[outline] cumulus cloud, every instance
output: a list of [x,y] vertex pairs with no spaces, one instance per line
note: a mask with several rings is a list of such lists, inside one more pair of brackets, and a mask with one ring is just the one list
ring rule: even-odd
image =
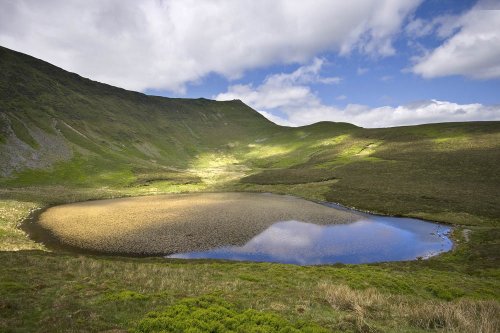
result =
[[477,79],[500,79],[500,6],[493,11],[491,1],[483,1],[466,13],[459,17],[450,17],[438,18],[431,23],[426,25],[420,20],[414,20],[406,26],[406,31],[417,36],[429,34],[432,30],[437,29],[438,36],[443,37],[451,36],[442,45],[418,58],[413,68],[413,72],[427,78],[431,78],[452,75],[461,75]]
[[477,103],[469,104],[459,104],[446,101],[429,100],[396,107],[386,106],[371,108],[365,105],[355,104],[349,104],[343,108],[324,104],[318,96],[305,82],[301,77],[309,77],[308,73],[315,65],[308,65],[300,68],[290,74],[281,73],[267,77],[261,85],[255,87],[251,85],[234,85],[229,87],[227,92],[213,97],[218,100],[225,100],[240,99],[260,112],[273,122],[287,126],[299,126],[311,124],[320,121],[348,122],[364,127],[387,127],[428,123],[491,120],[500,120],[500,105],[494,106],[486,106]]
[[[376,108],[371,108],[364,105],[350,104],[343,108],[339,108],[334,106],[318,105],[312,108],[306,106],[304,107],[287,108],[282,110],[286,115],[286,118],[275,116],[269,117],[270,120],[281,125],[292,126],[298,126],[310,124],[320,121],[348,122],[362,127],[373,128],[413,125],[428,123],[473,121],[500,120],[500,105],[494,106],[485,106],[479,103],[471,104],[459,104],[446,101],[429,100],[418,103],[394,107],[390,106],[384,106]],[[269,114],[271,112],[267,112],[263,115]]]
[[395,107],[389,106],[384,106],[376,108],[371,108],[364,105],[350,104],[343,108],[339,108],[334,106],[318,105],[314,108],[304,107],[291,108],[282,110],[286,115],[286,118],[276,116],[269,118],[273,122],[288,126],[300,126],[322,121],[348,122],[362,127],[373,128],[414,125],[428,123],[473,121],[500,120],[500,105],[494,106],[486,106],[477,103],[473,104],[459,104],[446,101],[430,100],[417,103]]
[[338,77],[321,77],[319,73],[324,62],[322,59],[315,58],[313,62],[309,65],[299,67],[298,69],[291,73],[281,73],[268,76],[260,86],[254,88],[252,84],[244,85],[239,84],[230,86],[227,92],[226,92],[213,97],[218,100],[226,100],[239,99],[243,96],[244,101],[258,109],[268,109],[279,108],[285,106],[301,105],[312,102],[317,98],[313,93],[307,83],[321,83],[326,84],[339,83],[341,79]]
[[143,91],[149,88],[181,91],[187,82],[196,82],[209,73],[217,73],[229,78],[237,78],[246,70],[278,63],[305,63],[321,52],[338,52],[345,55],[355,51],[367,54],[384,56],[394,54],[392,40],[399,31],[404,20],[419,4],[422,0],[379,0],[345,1],[318,0],[313,3],[300,0],[239,0],[200,1],[194,0],[89,0],[85,1],[65,0],[0,0],[0,44],[35,56],[87,77],[121,87]]

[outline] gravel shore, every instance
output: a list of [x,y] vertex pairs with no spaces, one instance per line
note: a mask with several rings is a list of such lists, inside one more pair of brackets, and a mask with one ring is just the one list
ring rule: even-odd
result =
[[271,194],[239,193],[199,193],[195,194],[163,195],[91,201],[58,206],[50,208],[41,214],[38,222],[64,244],[88,250],[108,253],[160,255],[182,252],[199,251],[227,245],[242,245],[274,223],[281,221],[295,220],[319,224],[332,224],[353,222],[362,218],[357,213],[339,210],[298,198]]

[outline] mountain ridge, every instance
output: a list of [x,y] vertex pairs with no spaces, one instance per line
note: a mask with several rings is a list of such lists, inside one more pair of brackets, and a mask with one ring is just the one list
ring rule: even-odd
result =
[[[253,138],[260,131],[277,131],[283,127],[276,125],[239,100],[227,101],[216,101],[203,98],[194,99],[151,96],[90,80],[28,55],[0,47],[0,144],[0,152],[5,158],[0,164],[0,175],[7,176],[27,169],[48,168],[61,161],[66,161],[73,157],[71,146],[95,152],[103,142],[113,143],[110,151],[99,151],[104,154],[117,152],[117,141],[130,148],[128,155],[142,155],[143,160],[154,157],[168,164],[176,165],[176,161],[190,158],[200,145],[211,149],[219,148],[227,142],[243,137]],[[130,128],[117,128],[116,121],[129,124],[137,128],[147,123],[148,129],[137,134]],[[109,129],[107,136],[99,132],[102,127]],[[163,140],[151,140],[152,136],[159,137],[167,133]],[[216,140],[222,130],[224,134],[222,140]],[[166,147],[165,140],[176,147]],[[353,126],[340,123],[340,127]],[[97,120],[100,126],[92,126]],[[336,124],[330,123],[329,128]]]
[[[246,128],[258,123],[259,127],[270,128],[276,126],[240,101],[219,102],[202,99],[171,98],[152,96],[115,87],[89,80],[32,57],[16,52],[0,48],[0,67],[2,71],[0,82],[1,137],[5,147],[6,140],[10,137],[11,145],[17,148],[17,152],[25,150],[32,154],[36,154],[35,159],[42,160],[41,167],[49,166],[59,159],[44,159],[48,151],[38,154],[34,150],[45,140],[56,146],[62,146],[69,141],[89,150],[99,142],[112,142],[131,147],[132,153],[142,155],[160,155],[151,151],[164,149],[159,141],[155,143],[160,148],[150,147],[150,153],[144,153],[145,149],[134,147],[150,138],[169,131],[166,140],[182,142],[184,146],[193,146],[203,139],[203,143],[211,147],[211,141],[216,141],[216,129],[220,124],[234,128],[224,130],[231,140],[237,133],[252,135]],[[10,171],[4,162],[0,169],[4,176],[23,168],[22,161],[15,161]],[[178,144],[175,152],[185,157],[191,154]],[[72,133],[90,142],[72,142]],[[33,159],[26,155],[26,167],[36,166]],[[148,123],[148,129],[134,133],[142,123]],[[120,128],[115,125],[118,120],[131,126]],[[107,127],[108,135],[99,132],[99,127]],[[61,160],[67,160],[68,153],[61,153]],[[178,128],[174,122],[179,122],[183,133]],[[57,133],[67,134],[63,140]],[[200,123],[204,123],[204,129],[199,128]],[[95,126],[95,121],[100,122],[99,126]],[[2,155],[7,155],[5,148]],[[245,112],[238,112],[242,108]]]

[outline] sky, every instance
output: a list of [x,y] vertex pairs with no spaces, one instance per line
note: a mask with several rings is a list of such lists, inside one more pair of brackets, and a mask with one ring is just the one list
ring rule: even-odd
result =
[[0,45],[31,55],[94,80],[152,95],[227,100],[240,99],[276,123],[289,126],[299,126],[321,121],[343,121],[366,127],[387,127],[425,123],[500,119],[500,0],[272,0],[43,0],[0,0]]

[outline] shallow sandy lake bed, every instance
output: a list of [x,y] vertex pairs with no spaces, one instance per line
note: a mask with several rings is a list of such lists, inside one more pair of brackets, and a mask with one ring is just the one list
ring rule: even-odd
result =
[[209,249],[220,246],[233,245],[241,245],[276,222],[291,220],[300,220],[322,225],[355,222],[363,217],[353,212],[338,210],[316,203],[294,197],[269,194],[239,193],[201,193],[197,194],[163,195],[113,199],[82,202],[52,207],[41,214],[38,221],[41,227],[51,232],[55,238],[68,245],[85,249],[112,253],[147,254],[156,255]]
[[198,193],[190,194],[162,195],[90,201],[51,207],[41,214],[28,230],[34,227],[44,235],[50,235],[50,242],[58,247],[87,252],[134,255],[161,255],[176,258],[206,258],[277,262],[301,264],[356,263],[415,259],[419,257],[428,257],[451,249],[453,243],[446,236],[450,228],[439,224],[413,219],[407,219],[373,215],[346,209],[330,204],[321,204],[289,196],[255,193]]

